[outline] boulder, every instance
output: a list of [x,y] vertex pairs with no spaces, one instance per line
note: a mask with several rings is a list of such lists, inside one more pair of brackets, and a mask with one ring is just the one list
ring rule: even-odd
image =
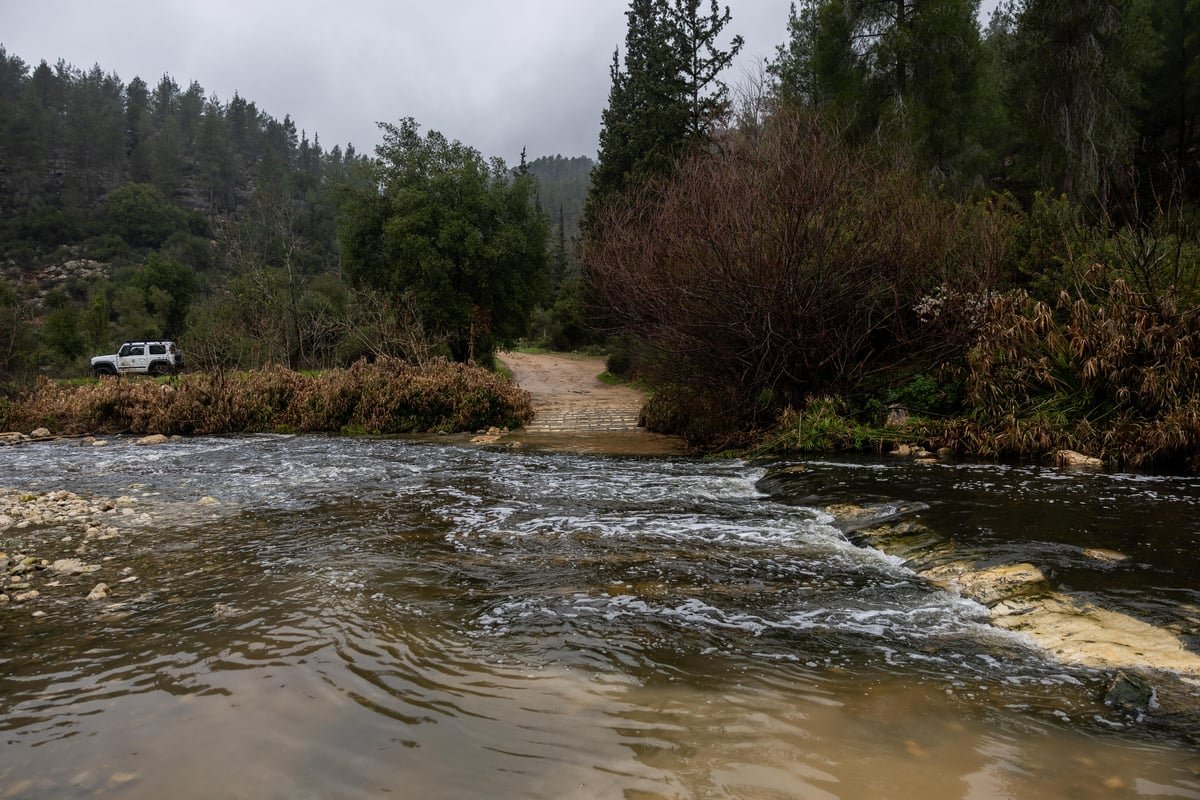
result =
[[99,583],[91,590],[86,599],[90,601],[97,601],[107,598],[109,593],[109,586],[105,583]]
[[52,436],[52,434],[50,430],[44,427],[40,427],[30,432],[30,437],[35,439],[42,438],[46,438]]

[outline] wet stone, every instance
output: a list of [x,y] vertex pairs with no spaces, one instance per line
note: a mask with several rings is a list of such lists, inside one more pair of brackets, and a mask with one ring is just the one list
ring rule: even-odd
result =
[[1141,716],[1152,710],[1156,705],[1156,694],[1154,689],[1144,678],[1121,671],[1116,676],[1110,684],[1104,699],[1105,704],[1116,709],[1132,715]]

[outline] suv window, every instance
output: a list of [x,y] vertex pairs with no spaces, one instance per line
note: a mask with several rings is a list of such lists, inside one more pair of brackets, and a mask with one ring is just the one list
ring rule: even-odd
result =
[[127,355],[134,356],[139,356],[144,355],[144,346],[140,345],[131,346]]
[[153,344],[149,346],[149,351],[151,355],[162,355],[166,354],[166,346],[159,344]]

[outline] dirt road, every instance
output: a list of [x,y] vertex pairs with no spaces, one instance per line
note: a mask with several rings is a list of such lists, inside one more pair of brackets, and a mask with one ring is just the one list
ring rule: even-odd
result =
[[605,369],[604,359],[562,354],[506,353],[499,354],[499,358],[511,371],[518,384],[532,395],[536,418],[524,429],[531,433],[554,432],[578,433],[603,432],[626,432],[638,430],[638,418],[645,399],[642,394],[627,386],[605,384],[597,378]]

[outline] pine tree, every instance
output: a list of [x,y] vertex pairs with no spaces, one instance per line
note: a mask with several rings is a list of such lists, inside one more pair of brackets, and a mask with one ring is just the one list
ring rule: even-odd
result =
[[1037,182],[1078,198],[1106,202],[1107,176],[1112,167],[1129,163],[1136,132],[1135,113],[1141,104],[1144,73],[1157,52],[1157,42],[1151,27],[1147,0],[1079,0],[1065,4],[1056,0],[1028,0],[1018,14],[1012,58],[1009,64],[1009,101],[1023,135],[1023,149],[1031,158]]
[[978,129],[975,112],[981,45],[977,20],[978,0],[806,0],[798,8],[793,4],[789,18],[789,38],[767,70],[775,79],[773,93],[778,101],[821,108],[845,120],[851,133],[861,136],[884,135],[909,140],[930,166],[953,171],[966,154],[977,150]]

